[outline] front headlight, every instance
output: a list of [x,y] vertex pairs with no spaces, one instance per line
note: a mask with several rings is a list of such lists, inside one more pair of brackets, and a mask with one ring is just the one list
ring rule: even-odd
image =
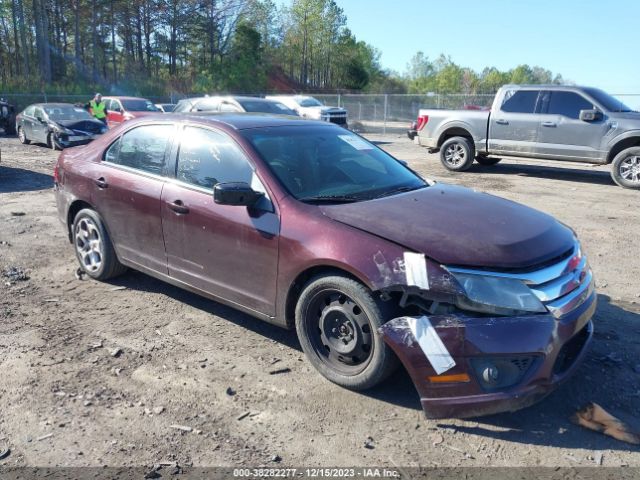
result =
[[457,298],[456,305],[461,309],[499,315],[516,315],[525,312],[543,313],[547,311],[545,307],[535,294],[520,280],[516,279],[452,272],[452,274],[460,284],[466,294]]
[[56,133],[60,134],[73,135],[74,135],[74,132],[71,130],[65,127],[61,126],[56,126],[55,129]]

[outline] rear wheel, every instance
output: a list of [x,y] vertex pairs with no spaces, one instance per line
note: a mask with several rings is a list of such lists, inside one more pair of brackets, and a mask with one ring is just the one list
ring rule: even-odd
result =
[[23,127],[18,127],[18,136],[21,143],[27,145],[31,143],[29,139],[28,139]]
[[100,215],[92,209],[84,209],[79,211],[74,220],[73,227],[73,239],[76,256],[83,271],[91,277],[97,280],[106,280],[124,273],[127,269],[119,261]]
[[379,300],[375,299],[371,291],[356,281],[347,277],[336,275],[324,275],[312,279],[303,290],[297,303],[295,316],[296,328],[301,345],[307,357],[312,364],[324,377],[337,384],[353,390],[362,390],[370,388],[381,382],[393,372],[398,364],[397,357],[384,342],[377,328],[391,318],[385,318],[383,311],[389,316],[388,310]]
[[613,160],[611,168],[611,175],[616,184],[625,188],[636,189],[640,189],[640,147],[633,147],[622,151]]
[[467,137],[452,137],[445,141],[440,148],[440,159],[445,168],[451,171],[464,171],[470,168],[474,160],[475,152],[475,148],[472,142]]
[[498,163],[502,160],[501,158],[487,157],[488,156],[477,155],[475,159],[478,163],[484,166],[490,166],[494,165]]

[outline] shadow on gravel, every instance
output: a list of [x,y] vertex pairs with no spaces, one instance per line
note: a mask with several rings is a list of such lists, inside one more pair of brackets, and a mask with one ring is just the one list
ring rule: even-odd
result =
[[583,169],[577,169],[558,167],[553,167],[545,165],[531,165],[519,163],[516,164],[502,163],[492,166],[484,166],[474,163],[472,167],[467,171],[471,173],[503,175],[514,175],[526,177],[552,179],[582,183],[589,183],[593,184],[614,186],[618,188],[611,178],[609,172],[590,170],[586,167]]
[[9,193],[33,191],[48,189],[53,187],[53,176],[24,169],[4,166],[0,162],[0,193]]
[[174,286],[141,273],[130,270],[127,274],[108,281],[115,286],[124,286],[133,291],[138,290],[155,293],[161,293],[175,300],[216,316],[225,321],[229,321],[235,324],[295,350],[302,351],[295,332],[288,330],[253,317],[238,310]]
[[[626,422],[636,430],[640,430],[640,374],[633,369],[640,361],[639,329],[640,314],[610,303],[610,297],[600,294],[598,298],[599,304],[594,320],[595,331],[590,350],[585,361],[573,377],[545,399],[533,406],[513,413],[506,413],[473,419],[479,425],[471,427],[455,425],[443,420],[437,422],[439,426],[452,428],[470,434],[524,444],[594,450],[640,451],[640,447],[628,444],[572,424],[569,419],[578,409],[591,402],[597,403],[610,413]],[[575,458],[584,463],[591,463],[583,458]]]

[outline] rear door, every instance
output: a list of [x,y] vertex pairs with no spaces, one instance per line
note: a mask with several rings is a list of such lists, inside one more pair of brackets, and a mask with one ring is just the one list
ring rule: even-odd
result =
[[499,109],[491,113],[489,127],[489,151],[493,153],[520,155],[533,155],[538,154],[537,141],[539,122],[539,117],[537,113],[538,99],[540,91],[535,89],[520,89],[516,90],[510,90],[506,92]]
[[166,163],[174,135],[175,125],[165,123],[139,126],[128,130],[108,147],[102,162],[92,171],[94,185],[91,199],[105,222],[119,258],[143,270],[150,270],[166,274],[167,270],[161,219],[161,196],[166,177]]
[[581,110],[597,109],[602,112],[592,101],[577,92],[569,91],[554,90],[541,92],[541,106],[540,125],[538,138],[540,154],[549,158],[580,161],[589,160],[599,160],[606,157],[605,152],[601,151],[602,138],[610,128],[607,116],[603,113],[599,119],[594,121],[581,121],[579,115]]
[[267,193],[242,149],[224,132],[202,127],[186,126],[181,136],[181,142],[177,158],[175,181],[167,184],[162,194],[162,221],[170,276],[215,296],[270,316],[275,316],[276,285],[280,220],[271,201],[265,198],[260,208],[251,208],[216,204],[213,199],[213,186],[220,182],[247,182],[255,189]]

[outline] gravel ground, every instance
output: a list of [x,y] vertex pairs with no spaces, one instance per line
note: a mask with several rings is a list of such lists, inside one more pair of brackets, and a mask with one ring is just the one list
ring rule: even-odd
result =
[[[465,174],[449,174],[434,156],[399,135],[370,137],[423,174],[443,182],[460,184],[521,202],[556,216],[578,232],[596,275],[599,294],[595,339],[587,360],[572,380],[539,404],[523,411],[470,420],[425,420],[409,377],[403,371],[373,391],[355,394],[327,382],[306,363],[294,332],[285,331],[133,271],[109,284],[77,279],[75,257],[56,216],[51,174],[57,154],[39,145],[23,146],[14,138],[0,137],[0,379],[0,449],[12,449],[0,466],[144,466],[167,460],[193,466],[597,466],[640,466],[639,449],[569,423],[570,414],[591,400],[636,426],[640,417],[640,258],[637,244],[640,233],[640,192],[615,187],[605,167],[537,161],[506,160],[494,167],[475,166]],[[269,374],[280,368],[290,368],[289,373]]]

